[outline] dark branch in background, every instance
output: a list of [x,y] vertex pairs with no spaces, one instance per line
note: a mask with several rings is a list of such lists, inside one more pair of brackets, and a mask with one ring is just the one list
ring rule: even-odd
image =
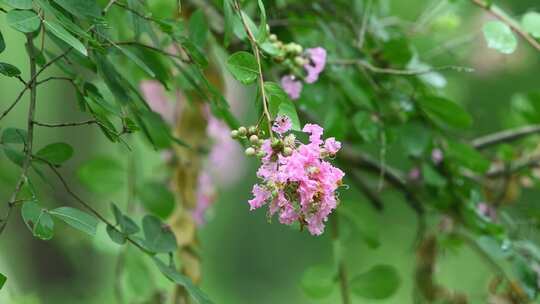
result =
[[422,70],[411,70],[401,69],[383,68],[374,66],[368,62],[364,60],[358,59],[335,59],[333,60],[329,60],[329,64],[342,65],[357,65],[366,69],[374,73],[385,74],[399,75],[406,76],[412,76],[425,74],[430,73],[437,71],[448,70],[452,70],[460,72],[471,72],[475,71],[472,68],[459,66],[447,66],[435,67]]
[[354,170],[349,170],[345,169],[346,175],[354,184],[366,197],[377,211],[381,211],[384,209],[384,205],[379,196],[379,195],[372,190],[367,183],[360,175],[359,173]]
[[[342,304],[351,304],[351,298],[349,284],[349,280],[345,263],[341,255],[340,250],[336,250],[334,253],[336,262],[338,273],[337,279],[339,283],[342,302]],[[339,214],[337,213],[332,216],[331,221],[332,226],[331,227],[332,240],[335,246],[340,246],[339,241],[340,243],[339,237],[340,233],[339,226]]]
[[509,165],[496,168],[489,170],[485,175],[486,177],[493,178],[509,175],[527,169],[540,166],[540,156],[536,155],[531,157],[525,157],[516,161]]
[[513,129],[505,130],[491,134],[486,135],[475,139],[470,142],[476,149],[482,149],[487,148],[494,145],[511,142],[522,138],[526,136],[535,134],[540,132],[540,125],[530,125]]
[[482,0],[471,0],[472,3],[478,6],[486,11],[486,12],[500,20],[502,22],[506,24],[516,33],[524,39],[533,47],[540,52],[540,43],[534,38],[521,28],[519,24],[518,24],[504,13],[504,12],[494,5],[491,5]]
[[37,85],[40,85],[47,82],[54,80],[62,80],[67,81],[73,83],[74,80],[72,78],[66,77],[56,76],[52,76],[47,78],[43,80],[41,80],[36,82]]

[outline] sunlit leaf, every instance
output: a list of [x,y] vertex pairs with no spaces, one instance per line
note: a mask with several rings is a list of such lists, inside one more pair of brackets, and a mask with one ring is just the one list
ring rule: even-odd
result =
[[30,10],[12,10],[7,13],[6,18],[8,25],[20,32],[25,33],[31,33],[36,31],[40,28],[41,22],[40,17],[34,12]]
[[484,38],[486,39],[488,47],[496,50],[504,54],[510,54],[514,52],[517,47],[517,40],[510,27],[506,24],[500,21],[490,21],[485,24],[483,28]]
[[173,252],[176,248],[176,239],[174,235],[168,227],[155,216],[148,215],[143,218],[143,223],[142,223],[145,240],[144,244],[149,251],[157,253],[166,253]]
[[22,205],[21,210],[21,214],[25,223],[30,231],[32,232],[33,236],[43,240],[48,240],[52,238],[54,233],[54,223],[52,218],[48,211],[42,208],[34,201],[27,201]]
[[98,219],[94,216],[80,210],[70,207],[60,207],[49,211],[50,214],[62,220],[74,228],[75,228],[92,236],[96,234]]
[[251,53],[240,51],[230,56],[227,61],[227,68],[235,78],[239,81],[244,84],[249,84],[253,82],[257,79],[258,75],[258,68],[257,63],[255,57]]

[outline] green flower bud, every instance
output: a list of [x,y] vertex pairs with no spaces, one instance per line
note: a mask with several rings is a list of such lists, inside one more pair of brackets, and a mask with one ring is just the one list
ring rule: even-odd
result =
[[251,134],[256,134],[257,132],[257,127],[253,126],[250,126],[248,129],[248,133]]
[[303,57],[299,56],[296,56],[294,59],[295,64],[299,66],[304,66],[306,62],[306,61]]
[[252,147],[248,147],[245,151],[245,155],[250,156],[254,156],[256,153],[255,149]]
[[293,151],[292,148],[288,147],[285,147],[283,150],[283,155],[288,156],[292,155]]
[[257,144],[259,143],[259,139],[258,136],[253,134],[254,135],[251,135],[249,139],[252,144]]
[[232,138],[236,139],[236,137],[237,139],[239,134],[238,130],[232,130],[230,134]]
[[256,155],[258,158],[261,158],[265,156],[265,152],[261,150],[259,150]]
[[246,136],[247,132],[247,131],[246,127],[242,126],[238,128],[238,135],[241,137]]
[[274,138],[272,141],[271,146],[272,148],[276,148],[280,147],[281,143],[282,142],[278,139]]
[[274,34],[270,34],[269,36],[269,40],[272,42],[276,42],[277,40],[277,36]]

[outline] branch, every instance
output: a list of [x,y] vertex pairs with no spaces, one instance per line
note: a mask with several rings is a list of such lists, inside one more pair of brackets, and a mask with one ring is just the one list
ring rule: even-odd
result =
[[329,63],[339,65],[357,65],[366,69],[374,73],[386,74],[406,76],[412,76],[419,75],[445,70],[454,70],[460,72],[472,72],[475,70],[468,67],[448,65],[448,66],[435,67],[422,70],[409,70],[403,69],[383,68],[375,66],[368,62],[364,60],[358,59],[336,59],[332,60],[329,60]]
[[502,143],[506,143],[518,140],[526,136],[535,134],[540,132],[540,125],[531,125],[527,126],[505,130],[480,137],[476,138],[471,141],[472,146],[478,149],[482,149],[498,144]]
[[26,44],[29,61],[31,79],[25,88],[30,88],[30,103],[27,116],[27,139],[24,146],[24,157],[21,172],[18,181],[12,194],[8,202],[8,210],[5,218],[1,222],[0,233],[2,233],[7,224],[17,200],[17,198],[23,186],[27,181],[27,174],[31,164],[32,159],[32,155],[34,127],[33,121],[35,116],[36,99],[36,93],[37,93],[35,80],[37,75],[36,68],[36,60],[34,52],[34,46],[31,34],[27,34],[26,39],[27,40]]
[[28,81],[23,89],[16,98],[14,102],[1,114],[0,115],[0,120],[1,120],[10,113],[12,109],[16,106],[23,96],[26,91],[27,90],[31,87],[32,83],[34,83],[39,75],[52,64],[66,56],[72,49],[73,48],[68,48],[65,52],[59,55],[48,62],[44,65],[33,75],[31,75],[31,79]]
[[501,9],[494,5],[490,5],[482,0],[471,0],[472,3],[485,10],[485,11],[509,26],[512,30],[524,39],[533,47],[540,52],[540,43],[534,38],[521,28],[519,24],[518,24],[504,13]]
[[44,123],[36,121],[34,121],[34,124],[39,126],[52,128],[65,127],[81,126],[84,125],[97,124],[99,125],[98,121],[94,120],[90,120],[86,121],[79,122],[61,123],[54,124],[50,123]]
[[[334,250],[334,256],[338,269],[338,276],[337,278],[339,282],[342,301],[342,304],[351,304],[351,298],[349,286],[349,280],[347,272],[346,266],[342,257],[339,250]],[[335,247],[339,246],[339,214],[336,213],[331,219],[331,223],[332,239]]]
[[247,23],[247,22],[238,2],[238,0],[234,0],[234,7],[240,18],[242,22],[244,28],[247,34],[248,40],[250,41],[253,52],[255,56],[258,67],[259,80],[259,84],[261,92],[261,96],[263,103],[263,110],[268,122],[268,131],[271,139],[273,139],[272,125],[272,121],[271,116],[268,109],[268,101],[265,90],[264,85],[264,76],[263,78],[261,59],[260,53],[256,39]]
[[40,81],[38,81],[37,80],[36,85],[40,85],[49,81],[56,80],[63,80],[68,81],[72,83],[73,83],[73,79],[68,77],[54,76],[52,76]]

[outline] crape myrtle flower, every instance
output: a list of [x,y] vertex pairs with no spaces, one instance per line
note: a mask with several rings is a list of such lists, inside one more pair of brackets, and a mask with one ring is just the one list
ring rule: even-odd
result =
[[[270,138],[262,140],[257,148],[262,163],[256,173],[261,182],[253,186],[252,192],[254,197],[248,201],[251,211],[268,205],[268,214],[270,218],[277,214],[280,223],[288,225],[298,222],[302,227],[307,226],[308,231],[313,235],[319,235],[323,233],[328,217],[338,204],[337,189],[342,183],[344,173],[329,162],[328,158],[335,155],[341,147],[341,143],[332,138],[322,140],[323,128],[315,124],[306,124],[302,131],[309,134],[309,143],[305,144],[298,142],[293,134],[285,134],[291,127],[288,117],[278,116],[274,122],[273,128],[277,138]],[[247,149],[255,149],[251,147]]]

